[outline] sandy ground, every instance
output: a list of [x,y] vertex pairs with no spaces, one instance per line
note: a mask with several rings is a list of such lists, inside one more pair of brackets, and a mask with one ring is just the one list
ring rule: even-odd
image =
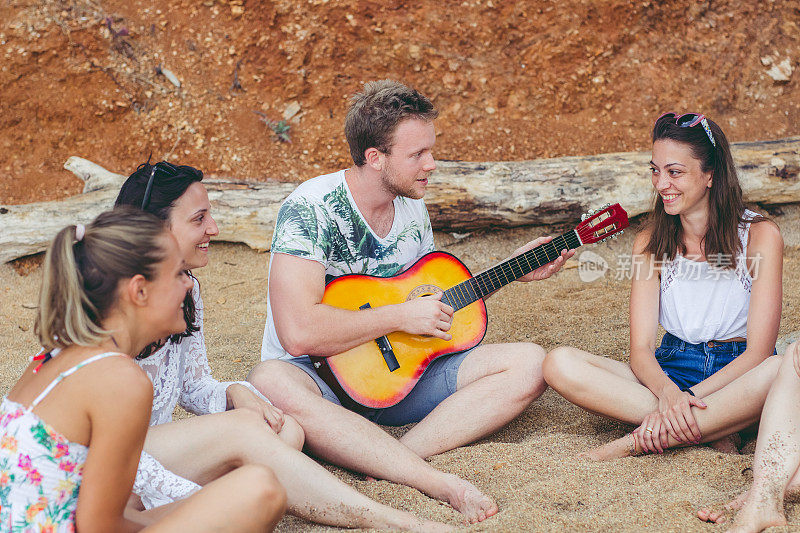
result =
[[[693,517],[698,506],[719,504],[737,495],[751,481],[752,442],[745,447],[745,455],[727,455],[702,447],[604,463],[590,463],[574,455],[625,433],[625,426],[582,412],[549,390],[514,422],[493,437],[430,459],[433,466],[469,479],[499,501],[500,515],[469,529],[477,531],[717,531],[723,527],[704,524]],[[605,277],[590,283],[580,281],[576,259],[550,281],[510,285],[488,301],[490,320],[486,342],[534,341],[549,349],[561,344],[570,344],[625,361],[628,339],[627,312],[629,280],[615,278],[619,256],[629,253],[632,231],[618,240],[586,247],[609,261],[610,269]],[[214,244],[211,266],[195,272],[201,281],[206,308],[206,333],[212,369],[219,379],[242,379],[258,360],[265,317],[267,254],[258,254],[241,245]],[[41,268],[34,268],[25,276],[9,265],[0,265],[0,352],[5,356],[0,368],[0,393],[8,390],[37,347],[32,331]],[[461,240],[443,234],[437,236],[438,247],[459,256],[475,272],[492,265],[528,239],[555,230],[543,228],[530,228],[475,234]],[[784,207],[774,220],[782,227],[786,241],[781,335],[800,330],[800,207]],[[370,481],[330,466],[337,475],[371,497],[422,516],[459,525],[460,514],[410,488],[383,481]],[[280,523],[279,531],[324,530],[289,516]],[[800,510],[790,503],[786,506],[792,530],[800,530]],[[397,435],[405,430],[386,428]]]

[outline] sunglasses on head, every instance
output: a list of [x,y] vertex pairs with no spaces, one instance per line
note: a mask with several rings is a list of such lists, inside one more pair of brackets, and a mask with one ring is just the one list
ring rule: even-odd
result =
[[165,161],[162,161],[152,165],[149,179],[147,183],[141,207],[142,210],[146,210],[150,202],[152,193],[152,188],[157,171],[160,171],[170,177],[172,177],[176,175],[178,171],[177,167]]
[[703,128],[713,146],[717,146],[707,120],[703,114],[693,113],[687,113],[679,115],[674,112],[667,112],[659,116],[656,123],[664,117],[673,116],[675,117],[675,124],[679,127],[685,127],[690,128],[700,124]]

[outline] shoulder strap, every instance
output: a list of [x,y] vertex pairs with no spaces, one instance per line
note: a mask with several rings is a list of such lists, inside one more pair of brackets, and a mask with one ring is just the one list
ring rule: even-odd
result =
[[30,413],[52,390],[52,389],[66,377],[70,375],[79,369],[95,361],[112,356],[120,356],[127,357],[126,355],[118,352],[106,352],[91,357],[81,362],[58,375],[36,398],[27,409]]
[[744,222],[740,223],[739,230],[739,235],[742,246],[742,256],[746,257],[747,248],[749,243],[749,232],[751,224],[752,219],[759,215],[758,214],[746,208],[743,214]]

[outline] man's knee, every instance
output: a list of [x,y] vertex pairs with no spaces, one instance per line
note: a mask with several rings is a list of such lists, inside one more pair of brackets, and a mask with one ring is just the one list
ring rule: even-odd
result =
[[307,389],[301,379],[298,379],[298,372],[303,375],[304,372],[291,364],[280,360],[268,360],[258,364],[250,371],[247,380],[271,401],[280,406],[289,401],[296,392]]
[[285,376],[287,363],[279,360],[269,360],[258,363],[249,373],[246,379],[264,394],[267,395],[268,390],[274,386],[286,381]]
[[531,401],[543,393],[546,388],[542,372],[542,366],[546,353],[542,347],[533,343],[518,343],[509,345],[509,352],[507,358],[508,369],[512,375],[521,383],[521,395],[528,397]]
[[311,377],[302,369],[288,362],[280,360],[268,360],[260,363],[253,368],[248,376],[248,381],[252,384],[274,404],[285,412],[294,415],[299,418],[308,410],[314,410],[315,401],[324,399],[319,387]]

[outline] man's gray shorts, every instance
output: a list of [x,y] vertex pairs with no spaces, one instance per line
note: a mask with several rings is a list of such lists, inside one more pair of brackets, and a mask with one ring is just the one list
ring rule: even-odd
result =
[[[374,423],[392,426],[399,426],[419,422],[446,398],[456,392],[458,370],[463,360],[473,349],[441,357],[430,364],[416,385],[406,397],[394,406],[382,409],[364,408],[357,412]],[[336,404],[341,405],[341,403],[331,388],[317,374],[311,361],[307,355],[283,360],[301,369],[312,378],[319,388],[324,398]]]

